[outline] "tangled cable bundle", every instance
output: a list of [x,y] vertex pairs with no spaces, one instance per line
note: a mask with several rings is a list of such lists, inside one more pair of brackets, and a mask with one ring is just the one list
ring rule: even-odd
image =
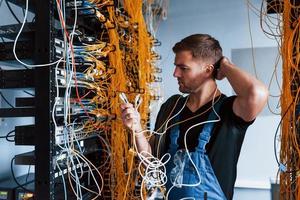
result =
[[299,53],[300,45],[300,6],[287,0],[283,2],[283,12],[282,16],[283,20],[283,30],[282,47],[281,45],[283,61],[283,78],[281,102],[282,116],[282,122],[281,147],[280,160],[286,167],[280,175],[280,195],[282,199],[300,199],[300,109],[299,111],[300,103],[300,95],[299,97],[300,89],[300,51]]
[[[300,5],[298,1],[282,0],[284,1],[262,1],[260,9],[255,7],[249,0],[247,0],[248,8],[252,10],[260,19],[260,25],[262,30],[267,37],[275,40],[278,45],[279,54],[276,59],[274,70],[269,85],[269,89],[274,78],[280,91],[280,95],[269,95],[273,98],[280,98],[281,113],[272,110],[268,102],[268,109],[274,114],[282,116],[277,128],[274,139],[274,145],[275,157],[278,164],[278,174],[280,178],[280,199],[300,199],[300,99],[299,95],[300,75],[300,19]],[[281,86],[277,77],[277,67],[280,57],[281,56],[283,62],[282,69],[282,84]],[[277,151],[278,146],[280,146],[280,158],[278,158]],[[279,128],[281,128],[281,133],[278,137]]]
[[[77,199],[82,199],[86,191],[94,195],[92,199],[139,199],[144,198],[143,193],[145,189],[142,185],[144,173],[137,156],[133,134],[124,128],[121,119],[119,93],[125,93],[131,103],[139,95],[142,99],[138,109],[141,114],[142,125],[145,130],[149,125],[150,104],[159,99],[156,87],[152,87],[152,83],[157,83],[162,80],[155,74],[160,71],[156,64],[159,57],[155,52],[154,45],[158,43],[155,37],[155,29],[147,27],[144,18],[143,8],[147,10],[147,20],[152,20],[152,24],[158,24],[159,19],[148,7],[154,4],[160,6],[163,1],[128,1],[94,0],[74,1],[71,5],[59,0],[55,0],[62,31],[62,40],[57,42],[63,44],[58,48],[63,52],[61,58],[52,64],[56,64],[54,71],[56,96],[52,111],[52,118],[56,133],[61,133],[63,139],[59,146],[59,153],[55,162],[58,170],[56,176],[60,177],[64,190],[66,200],[68,196],[67,188],[69,187]],[[99,162],[92,163],[84,154],[87,149],[81,149],[80,139],[96,135],[101,145]],[[77,28],[78,19],[79,15],[91,19],[96,19],[100,25],[98,35],[90,36]],[[82,182],[87,173],[88,181],[96,183],[94,189],[87,188]],[[68,24],[66,12],[70,8],[74,14],[73,24]],[[57,110],[62,110],[63,114],[57,115]],[[74,115],[80,113],[80,117],[74,119]],[[68,170],[63,169],[66,165]],[[68,176],[63,176],[66,172]],[[72,26],[71,30],[67,27]]]
[[[300,51],[299,53],[300,45],[300,5],[295,1],[286,0],[280,1],[270,1],[266,6],[266,1],[262,1],[260,10],[256,8],[247,0],[247,5],[256,15],[260,17],[260,24],[262,30],[268,38],[276,39],[283,63],[282,70],[282,84],[280,87],[276,74],[276,66],[272,75],[272,79],[275,77],[278,86],[281,92],[280,96],[281,108],[281,119],[276,132],[274,141],[275,157],[279,167],[280,183],[280,199],[300,199],[300,99],[299,95],[300,89]],[[280,140],[281,147],[280,150],[280,159],[278,159],[276,149],[278,141],[276,140]],[[277,137],[277,133],[281,126],[281,133],[279,139]],[[276,13],[271,15],[268,12],[268,11]],[[279,58],[279,56],[275,64],[277,65]],[[271,97],[278,97],[275,95],[271,95]]]

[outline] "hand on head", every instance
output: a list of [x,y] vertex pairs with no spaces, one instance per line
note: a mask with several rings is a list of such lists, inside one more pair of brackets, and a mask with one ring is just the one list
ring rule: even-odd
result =
[[220,64],[218,69],[217,70],[216,78],[217,80],[221,80],[225,78],[225,73],[224,71],[226,67],[227,66],[231,64],[232,64],[227,57],[223,56],[220,61],[219,64]]

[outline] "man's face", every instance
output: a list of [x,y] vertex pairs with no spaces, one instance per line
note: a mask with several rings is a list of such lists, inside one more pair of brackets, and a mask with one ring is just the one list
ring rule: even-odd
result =
[[198,59],[194,58],[193,57],[191,51],[182,51],[177,53],[176,52],[175,61],[175,69],[173,75],[178,80],[179,88],[180,92],[185,93],[190,93],[197,92],[201,87],[204,81],[209,77],[205,71],[205,67],[207,64]]

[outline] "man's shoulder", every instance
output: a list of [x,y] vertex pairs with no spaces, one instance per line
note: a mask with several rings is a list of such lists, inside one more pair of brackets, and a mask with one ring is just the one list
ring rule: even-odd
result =
[[181,94],[175,94],[171,96],[166,100],[166,102],[176,99],[183,97]]
[[173,95],[166,100],[165,103],[175,101],[178,99],[183,97],[183,96],[179,94],[175,94]]
[[161,122],[160,121],[165,119],[166,117],[166,116],[170,115],[175,108],[178,103],[183,96],[179,94],[174,94],[176,95],[173,95],[166,100],[161,106],[157,117],[157,122]]
[[237,96],[235,95],[228,96],[222,93],[221,95],[222,103],[221,108],[228,108],[232,107],[234,101]]
[[178,101],[182,98],[183,100],[183,96],[179,94],[174,94],[176,95],[173,95],[170,97],[162,104],[161,108],[168,107],[171,105],[175,105],[177,101]]
[[234,113],[233,108],[233,103],[237,96],[235,95],[231,95],[233,96],[225,96],[223,102],[221,106],[220,113],[222,119],[227,119],[222,121],[233,125],[240,128],[244,129],[251,125],[254,121],[255,120],[248,122],[245,121]]

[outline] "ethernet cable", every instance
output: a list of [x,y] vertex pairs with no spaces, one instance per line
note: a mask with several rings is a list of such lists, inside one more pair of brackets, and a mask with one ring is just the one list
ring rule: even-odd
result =
[[13,53],[16,60],[23,65],[27,67],[36,67],[51,66],[60,62],[63,58],[61,58],[54,62],[50,63],[34,65],[32,65],[22,62],[18,57],[16,53],[16,50],[17,42],[20,36],[21,32],[22,32],[27,19],[28,12],[28,8],[29,0],[26,0],[25,7],[25,12],[23,21],[20,29],[14,41],[13,49]]

